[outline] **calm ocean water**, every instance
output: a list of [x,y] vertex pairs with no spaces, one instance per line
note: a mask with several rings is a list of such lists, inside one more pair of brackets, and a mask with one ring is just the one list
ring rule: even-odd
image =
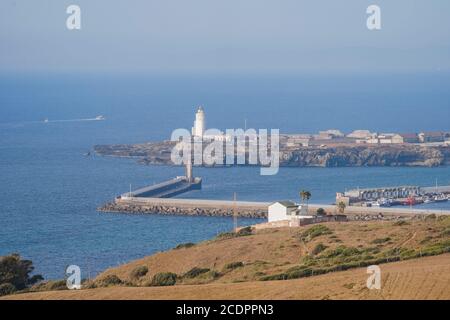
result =
[[[250,128],[280,128],[282,132],[311,132],[333,127],[346,131],[357,129],[404,132],[424,130],[449,130],[450,108],[450,76],[439,74],[384,76],[225,77],[201,76],[74,76],[0,75],[0,170],[1,174],[0,205],[0,255],[17,252],[34,261],[37,272],[48,278],[62,278],[67,264],[78,264],[85,277],[92,276],[108,267],[173,247],[179,243],[200,241],[232,228],[233,223],[231,218],[183,217],[149,215],[101,214],[95,211],[96,207],[129,189],[129,184],[141,186],[182,174],[182,168],[141,166],[133,160],[84,156],[94,144],[131,143],[167,139],[174,128],[190,128],[196,105],[201,104],[205,106],[208,126],[222,129],[243,127],[245,118]],[[230,199],[236,191],[240,200],[258,200],[297,199],[298,189],[310,189],[313,195],[312,202],[332,203],[336,191],[357,187],[384,186],[404,184],[434,185],[436,178],[439,184],[450,184],[450,167],[433,168],[282,168],[277,176],[261,177],[257,168],[197,168],[194,172],[204,178],[203,190],[184,195],[193,198]],[[51,122],[55,120],[91,118],[103,114],[107,121],[85,121]],[[255,219],[239,219],[242,225],[254,223]],[[449,203],[438,206],[450,208]]]

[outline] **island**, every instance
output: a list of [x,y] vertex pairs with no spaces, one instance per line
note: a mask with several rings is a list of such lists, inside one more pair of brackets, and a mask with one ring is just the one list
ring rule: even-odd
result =
[[[292,146],[280,139],[280,166],[285,167],[356,167],[365,166],[369,167],[376,166],[415,166],[436,167],[450,164],[450,145],[441,145],[435,146],[415,144],[357,144],[311,145],[307,146],[299,145]],[[161,141],[132,144],[94,145],[95,154],[106,156],[136,158],[138,162],[147,165],[173,165],[170,154],[177,143],[172,141]]]

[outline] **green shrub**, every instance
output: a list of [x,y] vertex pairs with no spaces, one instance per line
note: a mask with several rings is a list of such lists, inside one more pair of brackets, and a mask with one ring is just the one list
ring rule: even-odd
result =
[[431,236],[427,236],[422,240],[421,239],[420,244],[425,244],[433,239],[433,237]]
[[8,295],[13,294],[16,290],[15,286],[10,283],[2,283],[4,284],[0,284],[0,296]]
[[222,240],[234,238],[244,236],[248,236],[252,234],[252,229],[249,225],[248,227],[241,228],[238,232],[226,232],[218,234],[216,238],[218,240]]
[[327,246],[321,243],[318,244],[313,248],[311,253],[314,255],[316,255],[320,253],[329,247],[327,247]]
[[133,279],[138,279],[144,276],[148,273],[148,267],[146,266],[138,266],[131,271],[130,276]]
[[217,240],[222,240],[234,238],[238,235],[237,234],[233,232],[222,232],[224,233],[219,233],[216,237]]
[[86,281],[82,284],[82,288],[85,289],[92,289],[97,288],[97,285],[95,281],[89,280],[87,281]]
[[107,276],[97,281],[96,284],[99,287],[106,287],[119,285],[123,284],[123,282],[118,276],[114,275],[107,275]]
[[391,240],[391,238],[389,237],[385,237],[387,238],[378,238],[371,241],[372,244],[382,244]]
[[352,288],[357,284],[353,283],[347,283],[343,285],[343,287],[350,290],[350,289],[354,289]]
[[450,252],[450,239],[431,244],[420,250],[397,247],[388,249],[382,252],[378,247],[359,248],[340,246],[336,248],[326,250],[321,254],[317,256],[308,255],[302,258],[301,265],[291,268],[282,273],[272,275],[268,275],[260,278],[261,281],[294,279],[327,273],[331,272],[342,271],[354,268],[362,267],[366,267],[370,265],[377,265],[385,263],[416,258],[423,256],[428,256],[437,255]]
[[446,215],[441,215],[437,217],[437,220],[440,222],[450,222],[450,216]]
[[20,255],[16,254],[10,254],[12,255],[4,256],[0,257],[0,284],[11,284],[17,290],[22,290],[31,286],[44,279],[41,275],[36,275],[30,276],[34,269],[32,261],[26,260],[21,259]]
[[323,253],[321,257],[328,258],[332,258],[340,256],[343,257],[347,257],[360,254],[361,253],[360,249],[355,248],[351,247],[341,246],[336,247],[338,248],[327,250],[327,251]]
[[252,233],[252,228],[249,226],[246,227],[242,228],[237,232],[238,237],[239,236],[244,236],[251,235]]
[[404,220],[400,220],[393,223],[394,226],[398,226],[409,225],[409,223]]
[[322,216],[326,215],[327,214],[325,210],[322,208],[318,208],[316,212],[317,215]]
[[243,262],[231,262],[233,263],[229,263],[224,266],[224,269],[227,270],[233,270],[244,266]]
[[266,281],[283,280],[287,280],[288,275],[284,273],[279,274],[265,276],[260,278],[260,281]]
[[183,276],[185,278],[194,278],[202,274],[206,273],[210,271],[210,269],[206,268],[201,268],[195,267],[185,273]]
[[50,291],[63,290],[67,290],[67,284],[66,280],[48,280],[50,281],[43,282],[36,285],[30,288],[31,291]]
[[189,243],[185,243],[179,244],[173,249],[177,249],[188,248],[195,246],[195,244],[190,242]]
[[211,279],[215,279],[221,276],[222,275],[218,272],[214,270],[213,270],[209,271],[209,272],[205,274],[205,276],[211,278]]
[[323,235],[332,234],[332,231],[327,227],[323,225],[319,224],[318,224],[306,230],[301,233],[301,239],[304,241],[309,241],[315,238]]
[[163,273],[158,273],[154,275],[150,284],[152,286],[170,286],[175,285],[177,277],[178,276],[174,273],[168,272],[161,272]]
[[448,227],[442,231],[441,236],[445,237],[449,237],[450,235],[450,227]]

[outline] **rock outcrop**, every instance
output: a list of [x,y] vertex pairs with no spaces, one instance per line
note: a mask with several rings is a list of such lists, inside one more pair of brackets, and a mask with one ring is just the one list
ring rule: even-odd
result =
[[[348,145],[332,147],[306,147],[290,148],[280,145],[280,166],[303,167],[336,167],[359,166],[425,166],[430,167],[450,164],[450,146],[425,146],[404,144],[402,145],[386,145],[382,146],[360,145]],[[169,141],[162,142],[124,145],[98,145],[93,148],[97,154],[106,156],[131,157],[137,158],[139,162],[150,165],[173,165],[171,158],[171,152],[176,143]]]

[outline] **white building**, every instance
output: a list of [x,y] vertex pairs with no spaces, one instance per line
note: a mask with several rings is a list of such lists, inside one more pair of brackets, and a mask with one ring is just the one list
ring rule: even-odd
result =
[[368,130],[354,130],[353,132],[347,135],[348,138],[363,139],[368,139],[372,137],[374,135]]
[[330,130],[323,131],[319,131],[319,133],[318,137],[321,139],[330,139],[343,137],[345,136],[340,130],[334,129],[328,129]]
[[268,222],[272,222],[281,221],[291,220],[300,217],[309,217],[307,211],[307,206],[302,206],[295,203],[291,201],[279,201],[269,205],[268,210]]
[[403,138],[399,134],[389,133],[383,133],[379,134],[375,137],[373,137],[367,140],[367,143],[372,144],[396,144],[403,143]]
[[205,130],[206,127],[205,122],[205,114],[203,109],[200,105],[197,111],[195,118],[194,125],[192,128],[192,135],[194,136],[203,137]]

